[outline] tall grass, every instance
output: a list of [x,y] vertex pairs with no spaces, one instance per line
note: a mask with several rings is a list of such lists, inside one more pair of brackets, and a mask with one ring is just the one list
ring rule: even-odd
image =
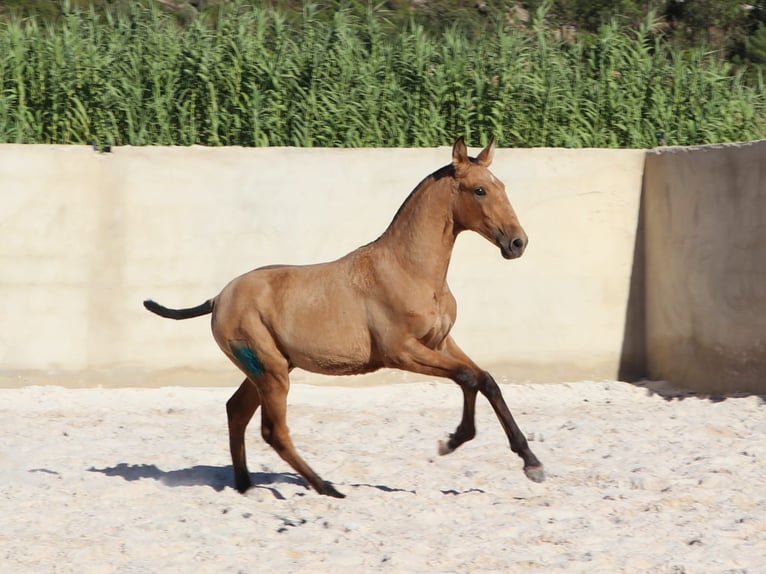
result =
[[686,53],[672,52],[653,37],[651,17],[638,31],[626,32],[613,23],[596,37],[565,44],[544,26],[542,11],[531,29],[521,30],[498,23],[496,33],[470,40],[456,28],[434,38],[414,23],[394,34],[382,26],[384,15],[371,7],[365,17],[338,10],[331,19],[320,18],[308,3],[299,21],[291,21],[279,10],[234,3],[222,9],[212,23],[199,19],[185,29],[160,10],[135,3],[126,10],[103,14],[68,9],[65,18],[54,24],[19,19],[0,23],[0,142],[41,143],[166,144],[332,146],[429,146],[447,144],[460,134],[477,143],[494,133],[507,146],[620,147],[653,147],[661,131],[669,144],[684,145],[766,138],[763,84],[751,85],[715,57],[700,50]]

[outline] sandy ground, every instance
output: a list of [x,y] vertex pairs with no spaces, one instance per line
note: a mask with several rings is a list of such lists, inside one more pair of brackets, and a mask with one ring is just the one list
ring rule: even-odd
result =
[[293,385],[289,421],[297,448],[317,471],[348,496],[343,501],[316,495],[261,440],[255,424],[248,435],[250,469],[256,486],[243,496],[233,490],[223,405],[233,388],[75,389],[47,385],[0,390],[0,571],[4,573],[149,573],[374,572],[759,573],[766,572],[766,407],[760,396],[711,398],[683,396],[618,382],[502,386],[505,396],[538,457],[547,467],[548,481],[539,485],[526,480],[488,404],[480,399],[477,438],[447,457],[436,456],[437,443],[459,422],[461,392],[449,383],[424,382],[362,388]]

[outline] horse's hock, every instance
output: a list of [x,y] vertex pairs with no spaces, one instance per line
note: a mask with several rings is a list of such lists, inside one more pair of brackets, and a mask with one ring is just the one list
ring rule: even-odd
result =
[[[444,162],[445,149],[130,148],[121,146],[101,155],[86,146],[1,145],[0,161],[3,201],[0,205],[0,294],[5,304],[0,320],[0,374],[21,371],[108,373],[90,381],[96,384],[231,384],[232,370],[213,345],[205,320],[179,329],[155,322],[140,303],[149,294],[166,301],[197,301],[217,292],[230,277],[265,264],[326,262],[374,239],[387,227],[397,207],[426,173]],[[530,240],[526,254],[517,261],[506,262],[482,239],[466,235],[456,247],[448,280],[459,304],[455,334],[468,354],[503,381],[548,381],[652,377],[704,392],[766,392],[766,141],[737,145],[629,150],[498,149],[492,169],[503,182]],[[184,380],[166,368],[185,364]],[[374,380],[397,380],[396,373],[383,373]],[[311,375],[298,373],[295,381],[312,381]]]

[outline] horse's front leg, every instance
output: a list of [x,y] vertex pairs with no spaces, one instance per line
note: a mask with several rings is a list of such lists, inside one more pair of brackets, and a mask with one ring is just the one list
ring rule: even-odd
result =
[[511,450],[520,456],[524,462],[524,472],[529,479],[538,482],[544,481],[545,477],[543,466],[531,450],[525,437],[516,423],[502,395],[500,388],[490,374],[478,368],[457,346],[450,338],[446,342],[442,352],[433,350],[417,341],[410,341],[398,356],[396,367],[419,373],[450,378],[464,389],[464,406],[463,419],[458,429],[447,442],[447,447],[453,444],[455,448],[464,442],[471,433],[475,433],[474,418],[474,406],[476,393],[480,392],[488,399],[508,438]]
[[455,431],[449,435],[448,439],[440,441],[438,451],[440,455],[450,454],[461,445],[473,439],[476,433],[475,422],[475,407],[477,392],[475,388],[464,386],[460,386],[463,393],[463,412],[461,420]]
[[487,398],[496,414],[509,440],[511,450],[520,456],[524,462],[524,472],[529,479],[535,482],[541,482],[545,480],[544,468],[529,447],[526,438],[517,425],[503,397],[499,387],[493,378],[488,372],[484,371],[479,381],[479,391]]
[[[463,444],[473,439],[476,433],[475,420],[475,406],[478,387],[459,383],[463,394],[463,410],[461,420],[455,431],[449,435],[448,439],[439,442],[439,455],[449,454]],[[470,365],[473,370],[478,371],[478,367],[473,362],[458,346],[451,337],[447,337],[440,352],[466,365]]]

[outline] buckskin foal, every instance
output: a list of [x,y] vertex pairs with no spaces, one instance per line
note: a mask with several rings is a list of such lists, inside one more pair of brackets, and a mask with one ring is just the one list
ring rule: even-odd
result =
[[387,229],[378,239],[333,262],[304,266],[275,265],[256,269],[232,280],[217,296],[191,309],[168,309],[151,300],[143,302],[147,309],[166,318],[184,319],[212,313],[212,331],[218,346],[247,377],[227,403],[230,446],[236,488],[244,493],[251,485],[245,452],[245,429],[260,405],[262,438],[319,493],[336,497],[345,496],[311,469],[295,450],[285,421],[290,372],[294,367],[330,375],[360,374],[386,367],[452,379],[463,391],[463,415],[454,433],[439,445],[440,454],[448,454],[475,436],[475,403],[478,392],[488,399],[509,439],[511,449],[523,459],[526,476],[535,482],[544,480],[543,467],[529,447],[492,376],[477,366],[457,345],[449,334],[456,317],[456,302],[445,280],[455,240],[462,230],[473,230],[498,247],[506,260],[522,256],[528,240],[507,197],[504,186],[489,170],[494,151],[493,141],[474,158],[469,157],[462,137],[452,147],[452,163],[427,176],[406,199]]

